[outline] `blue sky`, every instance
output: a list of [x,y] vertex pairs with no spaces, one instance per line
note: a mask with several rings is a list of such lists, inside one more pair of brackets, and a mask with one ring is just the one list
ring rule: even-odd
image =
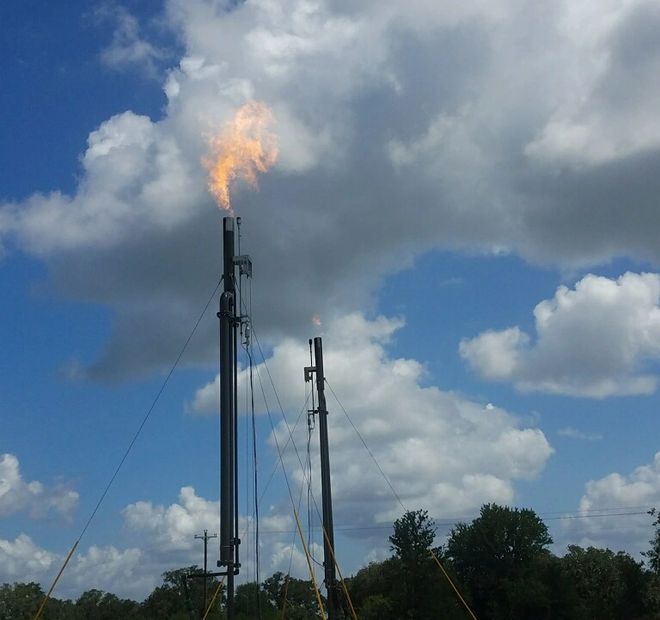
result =
[[[239,185],[232,200],[243,221],[243,250],[254,257],[253,321],[289,420],[303,406],[307,337],[323,335],[327,378],[409,508],[427,508],[445,533],[452,518],[471,519],[488,500],[533,508],[549,521],[559,554],[570,541],[640,552],[651,535],[648,516],[592,517],[603,512],[643,512],[660,502],[656,381],[660,354],[660,292],[657,195],[660,127],[656,117],[657,30],[660,14],[653,2],[608,0],[606,12],[589,3],[455,3],[225,2],[169,0],[164,3],[8,3],[0,8],[3,87],[0,91],[0,274],[2,285],[0,404],[0,581],[51,580],[89,515],[218,279],[220,213],[205,189],[204,142],[247,100],[261,100],[272,108],[281,155],[256,192]],[[141,598],[155,585],[162,570],[202,561],[196,534],[217,530],[217,320],[210,308],[61,583],[62,596],[94,587]],[[333,399],[329,397],[336,524],[367,529],[337,533],[344,574],[387,552],[387,526],[402,512]],[[306,574],[300,549],[291,550],[293,522],[283,479],[278,473],[262,502],[262,573],[289,569]],[[262,401],[257,397],[260,473],[264,484],[276,460],[273,435]],[[291,450],[283,457],[297,493],[302,478]],[[278,438],[286,442],[286,430],[267,385]],[[259,376],[268,383],[264,361],[257,354]],[[304,453],[305,430],[299,427],[295,439]],[[246,575],[255,572],[246,548]]]

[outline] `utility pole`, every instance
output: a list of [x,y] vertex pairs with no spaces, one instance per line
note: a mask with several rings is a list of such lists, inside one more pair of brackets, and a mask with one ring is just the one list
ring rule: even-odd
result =
[[203,573],[204,584],[203,589],[204,605],[203,610],[205,614],[207,607],[208,603],[207,590],[208,586],[207,579],[208,572],[207,567],[207,556],[208,540],[210,539],[217,538],[217,534],[209,535],[208,536],[208,532],[205,528],[203,535],[195,535],[194,538],[203,540],[204,550]]
[[[237,327],[243,318],[237,308],[236,283],[236,267],[239,267],[239,275],[252,276],[250,256],[235,256],[235,221],[233,217],[223,217],[223,292],[220,298],[218,317],[220,324],[220,558],[217,565],[226,569],[223,574],[227,576],[227,620],[234,620],[234,576],[239,573],[240,565],[239,559],[238,514],[237,419]],[[235,219],[240,232],[240,218]]]
[[305,368],[305,381],[311,380],[311,375],[315,374],[318,399],[318,406],[317,410],[319,422],[322,503],[322,516],[324,535],[324,575],[327,592],[327,600],[328,620],[342,620],[344,616],[339,601],[339,594],[335,568],[334,533],[333,523],[331,483],[329,453],[327,418],[328,413],[326,403],[324,388],[325,382],[323,361],[322,340],[319,336],[313,339],[314,349],[314,360],[315,366]]

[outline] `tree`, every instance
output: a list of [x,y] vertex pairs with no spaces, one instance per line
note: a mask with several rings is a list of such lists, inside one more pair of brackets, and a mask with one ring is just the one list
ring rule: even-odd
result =
[[[286,603],[286,613],[285,617],[289,620],[315,620],[319,617],[320,613],[313,585],[310,581],[293,578],[278,571],[263,582],[263,588],[267,596],[268,601],[281,613]],[[322,601],[325,607],[325,600],[322,596]]]
[[388,620],[395,617],[393,614],[393,608],[391,600],[383,594],[376,594],[368,597],[364,600],[360,608],[360,614],[359,616],[361,620]]
[[604,620],[620,620],[643,617],[647,610],[647,601],[646,592],[648,585],[648,576],[644,574],[641,564],[637,562],[629,555],[623,552],[615,553],[608,549],[600,549],[592,547],[585,549],[576,545],[569,545],[567,554],[560,560],[577,595],[577,610],[576,617],[583,618],[589,617]]
[[425,510],[406,511],[403,516],[394,522],[393,533],[389,538],[392,550],[399,561],[401,566],[401,585],[399,589],[400,595],[394,597],[394,607],[397,608],[402,617],[418,619],[424,618],[429,613],[427,601],[420,593],[429,591],[424,583],[429,573],[430,548],[435,538],[435,527],[434,522]]
[[[43,601],[45,595],[40,585],[34,582],[24,583],[4,584],[0,585],[0,620],[21,620],[33,618]],[[47,602],[42,615],[43,620],[65,620],[76,618],[72,602],[68,600],[61,600],[51,597]]]
[[542,591],[537,593],[540,603],[537,607],[538,616],[551,620],[585,620],[578,614],[579,600],[573,581],[564,569],[561,559],[550,553],[542,553],[535,561],[535,572],[538,578],[535,582],[543,587]]
[[[260,585],[255,582],[250,582],[237,586],[235,594],[235,614],[236,620],[251,620],[255,618],[260,618],[263,620],[275,620],[278,616],[278,610],[270,601],[268,595]],[[261,610],[261,615],[257,614],[258,610]]]
[[649,542],[651,548],[647,551],[641,554],[648,558],[648,563],[650,568],[655,574],[660,576],[660,515],[656,509],[657,508],[653,508],[647,512],[650,516],[655,517],[652,524],[654,531],[654,537]]
[[617,603],[617,612],[621,618],[641,617],[653,611],[658,612],[658,605],[653,605],[648,594],[653,580],[653,575],[643,569],[643,563],[635,561],[628,553],[618,551],[614,559],[619,575],[619,580],[621,585],[619,601]]
[[125,618],[127,619],[140,617],[140,605],[134,601],[122,599],[113,594],[94,589],[82,593],[75,604],[76,613],[75,618],[82,620],[114,620],[117,618]]
[[[198,615],[204,606],[203,599],[203,570],[196,566],[192,566],[163,573],[163,584],[155,589],[144,602],[142,606],[143,616],[148,619],[159,620],[163,618],[170,620],[189,620],[192,614]],[[215,620],[221,618],[220,608],[221,600],[216,600],[214,608],[207,618]],[[218,586],[217,579],[207,576],[209,597],[213,596]]]
[[395,593],[400,587],[402,571],[401,562],[398,558],[393,557],[381,562],[372,562],[367,566],[361,569],[352,577],[345,581],[358,616],[362,620],[396,620],[400,617],[395,604]]
[[459,523],[451,531],[447,545],[447,555],[462,584],[469,590],[476,615],[481,618],[541,617],[550,604],[550,593],[535,569],[548,554],[546,549],[552,542],[546,526],[532,510],[504,507],[493,504],[482,505],[479,517],[470,524]]
[[408,511],[400,518],[395,521],[393,534],[389,537],[391,548],[399,565],[399,586],[394,588],[390,599],[396,617],[423,620],[440,617],[447,618],[464,617],[446,579],[437,566],[433,554],[440,561],[443,555],[442,548],[432,549],[435,536],[435,523],[425,510]]
[[436,529],[433,521],[426,510],[418,510],[416,511],[408,511],[400,518],[394,522],[394,532],[389,538],[391,549],[395,554],[408,567],[428,560],[431,547],[435,538]]

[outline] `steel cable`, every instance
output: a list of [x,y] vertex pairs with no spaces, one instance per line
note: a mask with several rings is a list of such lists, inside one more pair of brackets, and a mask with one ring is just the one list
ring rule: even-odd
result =
[[158,402],[180,361],[219,288],[221,283],[220,279],[215,287],[178,354],[175,360],[140,423],[122,457],[84,526],[79,536],[65,560],[36,614],[33,620],[39,620],[44,608],[54,589],[75,551],[78,545],[90,526],[104,500],[118,475]]

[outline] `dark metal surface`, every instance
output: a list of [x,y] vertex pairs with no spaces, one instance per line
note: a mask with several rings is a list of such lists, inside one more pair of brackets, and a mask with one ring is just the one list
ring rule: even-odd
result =
[[322,340],[317,336],[314,340],[314,348],[316,379],[318,402],[318,411],[320,443],[321,478],[322,492],[322,514],[324,534],[324,572],[327,594],[328,620],[339,620],[344,617],[339,602],[334,556],[334,537],[330,467],[327,419],[328,415],[324,390],[325,381],[323,361]]
[[234,573],[238,569],[237,552],[238,539],[237,534],[237,505],[236,428],[236,306],[234,247],[235,241],[234,218],[226,216],[223,220],[223,278],[224,290],[220,299],[220,310],[218,314],[220,321],[220,560],[217,565],[227,567],[227,620],[233,619]]

